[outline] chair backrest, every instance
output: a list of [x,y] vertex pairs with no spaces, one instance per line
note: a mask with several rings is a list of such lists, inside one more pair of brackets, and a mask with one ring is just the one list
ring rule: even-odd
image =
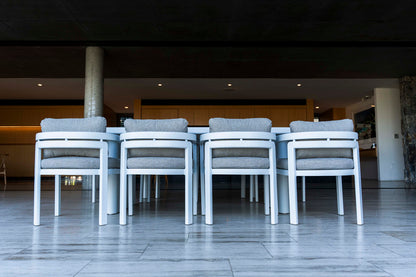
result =
[[[209,121],[210,132],[252,132],[271,132],[272,122],[270,119],[264,118],[253,118],[239,119],[217,118],[211,118]],[[265,157],[267,158],[269,154],[267,149],[234,148],[232,149],[214,149],[212,154],[214,158],[219,157]]]
[[[181,118],[177,118],[175,119],[126,119],[124,123],[125,128],[127,132],[187,132],[188,124],[188,120]],[[168,149],[160,148],[147,148],[145,149],[129,149],[128,156],[131,157],[184,157],[185,155],[184,150],[182,149],[166,148]]]
[[[291,132],[306,132],[329,131],[353,131],[354,128],[352,120],[348,119],[338,120],[317,122],[299,121],[294,121],[290,123],[290,128]],[[296,157],[297,159],[318,158],[352,158],[352,149],[342,149],[336,148],[334,149],[301,149],[297,150]]]
[[[72,132],[106,132],[106,119],[103,117],[92,117],[90,118],[61,118],[63,119],[46,118],[41,121],[41,126],[42,132],[59,132],[63,131]],[[45,149],[43,153],[43,158],[62,157],[66,156],[89,157],[99,157],[99,150],[93,149]]]

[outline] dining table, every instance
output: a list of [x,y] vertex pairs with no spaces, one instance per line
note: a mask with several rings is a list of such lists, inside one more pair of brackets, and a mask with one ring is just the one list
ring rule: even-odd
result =
[[[115,214],[119,212],[119,184],[120,180],[119,175],[109,175],[108,184],[107,214]],[[278,175],[277,183],[278,185],[278,207],[279,213],[285,214],[289,213],[289,204],[288,181],[287,176],[282,175]],[[194,184],[198,184],[196,187],[199,187],[199,175],[202,156],[199,152],[201,148],[196,144],[194,148],[198,153],[194,156],[198,158],[194,161],[193,166],[195,167],[193,180]],[[188,127],[188,132],[191,133],[196,134],[198,139],[196,143],[200,144],[199,138],[201,134],[209,133],[209,127]],[[283,144],[277,144],[276,149],[278,159],[283,158],[287,158],[287,147]],[[290,132],[290,127],[272,127],[271,132],[277,135],[288,133]],[[106,132],[119,135],[125,132],[125,127],[107,127]],[[113,157],[120,155],[120,147],[111,147],[109,150]]]

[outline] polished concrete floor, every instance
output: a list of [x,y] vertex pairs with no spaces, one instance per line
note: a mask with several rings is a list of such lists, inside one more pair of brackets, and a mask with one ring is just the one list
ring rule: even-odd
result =
[[173,190],[162,191],[161,200],[135,205],[135,216],[129,217],[127,226],[118,226],[118,215],[111,215],[107,226],[98,227],[98,205],[90,202],[91,193],[87,191],[63,191],[62,216],[53,217],[53,191],[42,192],[41,226],[32,226],[33,192],[27,191],[0,192],[0,276],[416,276],[416,190],[406,189],[367,189],[363,190],[365,226],[356,226],[353,190],[344,189],[345,207],[345,216],[338,216],[336,212],[335,189],[308,189],[307,202],[299,204],[299,226],[290,225],[288,215],[279,215],[279,225],[271,226],[268,217],[263,216],[263,204],[251,203],[246,199],[240,199],[239,190],[218,190],[214,192],[214,226],[205,226],[202,216],[194,216],[194,225],[184,226],[184,216],[183,191]]

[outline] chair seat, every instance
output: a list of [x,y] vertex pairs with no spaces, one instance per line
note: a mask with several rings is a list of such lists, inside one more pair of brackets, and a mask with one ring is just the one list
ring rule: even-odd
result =
[[212,161],[212,168],[215,169],[246,169],[244,168],[251,169],[268,169],[269,167],[269,159],[267,158],[253,157],[220,157],[218,158],[213,158]]
[[130,169],[185,169],[185,159],[183,158],[167,157],[132,157],[127,159],[127,168]]
[[[297,170],[327,170],[348,169],[354,169],[353,159],[343,158],[314,158],[312,159],[296,159],[296,166]],[[279,159],[277,162],[277,168],[282,169],[288,169],[288,159]]]
[[[100,165],[100,159],[91,157],[55,157],[53,158],[49,158],[41,160],[41,168],[44,169],[99,169]],[[109,158],[108,163],[108,168],[119,168],[120,164],[120,160],[113,158]]]

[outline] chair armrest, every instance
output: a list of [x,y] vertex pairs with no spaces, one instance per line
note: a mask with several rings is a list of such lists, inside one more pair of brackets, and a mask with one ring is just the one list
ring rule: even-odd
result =
[[276,135],[272,133],[268,132],[240,132],[237,131],[233,132],[214,132],[201,135],[200,139],[202,143],[203,142],[216,140],[253,140],[274,141],[276,140]]

